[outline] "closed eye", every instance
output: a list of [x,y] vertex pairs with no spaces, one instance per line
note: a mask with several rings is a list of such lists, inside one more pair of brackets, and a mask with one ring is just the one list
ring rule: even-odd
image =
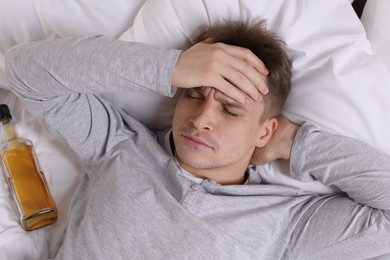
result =
[[230,116],[234,117],[238,117],[240,115],[232,111],[225,105],[222,107],[224,113],[225,113]]

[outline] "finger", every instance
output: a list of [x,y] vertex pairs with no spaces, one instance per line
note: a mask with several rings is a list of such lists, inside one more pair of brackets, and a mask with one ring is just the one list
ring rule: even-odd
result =
[[[254,75],[256,75],[259,80],[258,72],[250,65],[245,62],[234,57],[221,48],[213,46],[213,50],[209,55],[209,59],[203,68],[202,85],[205,86],[212,86],[228,96],[243,104],[244,104],[246,96],[250,96],[253,100],[258,101],[263,98],[255,85],[251,81],[245,73],[244,75],[246,69],[250,69]],[[241,65],[237,65],[238,69],[234,67],[236,63],[241,63]],[[242,91],[237,91],[237,88]]]
[[268,88],[266,82],[266,76],[258,73],[253,67],[246,62],[235,58],[230,56],[226,58],[228,61],[224,63],[225,67],[221,72],[223,73],[222,75],[234,85],[239,88],[246,93],[253,99],[256,101],[262,101],[262,94],[268,94]]
[[256,87],[257,91],[264,95],[268,94],[269,90],[268,86],[267,85],[266,75],[258,73],[258,71],[252,66],[246,62],[244,61],[236,61],[231,63],[233,68],[238,71],[240,72],[247,77],[249,81],[253,84],[254,87]]
[[216,80],[212,87],[213,87],[221,92],[225,95],[229,97],[242,104],[247,105],[249,96],[238,88],[232,84],[227,80],[221,77],[217,79]]
[[266,75],[268,75],[269,71],[261,60],[249,50],[244,48],[218,43],[219,47],[223,49],[228,55],[226,57],[226,63],[231,64],[234,68],[238,70],[243,74],[255,85],[259,92],[265,95],[269,93],[269,89],[266,82]]
[[237,46],[220,43],[215,43],[221,48],[222,48],[231,55],[243,60],[247,62],[251,65],[260,73],[264,75],[268,75],[269,71],[261,59],[260,59],[251,51],[249,49]]
[[225,65],[225,67],[222,71],[222,72],[221,76],[235,88],[237,88],[248,95],[250,97],[254,100],[257,101],[261,101],[262,99],[262,95],[248,77],[235,68],[228,65]]

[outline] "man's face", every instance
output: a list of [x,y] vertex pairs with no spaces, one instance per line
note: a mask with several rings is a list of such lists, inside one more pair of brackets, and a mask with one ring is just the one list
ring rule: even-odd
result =
[[183,168],[191,172],[194,169],[208,170],[211,169],[230,169],[244,166],[246,168],[256,146],[259,146],[259,141],[265,130],[264,122],[259,121],[264,110],[264,103],[257,102],[250,100],[247,105],[242,105],[213,88],[209,87],[200,87],[185,90],[177,104],[173,121],[173,136],[176,150],[175,155]]

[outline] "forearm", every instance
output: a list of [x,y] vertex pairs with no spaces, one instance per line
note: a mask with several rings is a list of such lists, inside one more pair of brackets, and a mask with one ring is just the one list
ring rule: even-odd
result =
[[381,210],[390,211],[390,156],[363,143],[353,139],[334,135],[318,131],[313,125],[306,124],[301,127],[296,136],[292,150],[291,159],[291,175],[297,179],[306,182],[314,179],[318,180],[327,186],[335,186],[339,189],[344,192],[357,203]]
[[180,52],[176,50],[163,50],[138,43],[130,43],[111,39],[101,36],[90,36],[74,37],[27,43],[12,49],[7,53],[6,60],[7,77],[13,89],[22,96],[37,99],[44,99],[55,95],[68,94],[73,92],[82,93],[102,93],[144,89],[153,90],[167,96],[171,95],[171,77],[175,64]]
[[17,47],[8,52],[6,58],[6,75],[10,86],[21,98],[28,111],[37,117],[45,121],[51,131],[61,138],[80,155],[85,162],[92,162],[100,158],[126,138],[125,129],[120,113],[110,104],[93,93],[99,93],[140,89],[152,89],[166,95],[171,95],[170,77],[180,51],[170,50],[161,50],[147,45],[127,43],[96,36],[85,36],[83,37],[73,37],[47,41],[28,43]]

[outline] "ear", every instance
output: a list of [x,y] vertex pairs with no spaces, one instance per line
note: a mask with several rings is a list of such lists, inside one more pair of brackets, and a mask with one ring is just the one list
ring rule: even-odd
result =
[[256,147],[264,147],[271,139],[274,133],[278,126],[278,122],[277,118],[273,117],[273,118],[266,119],[262,124],[259,131],[259,136]]

